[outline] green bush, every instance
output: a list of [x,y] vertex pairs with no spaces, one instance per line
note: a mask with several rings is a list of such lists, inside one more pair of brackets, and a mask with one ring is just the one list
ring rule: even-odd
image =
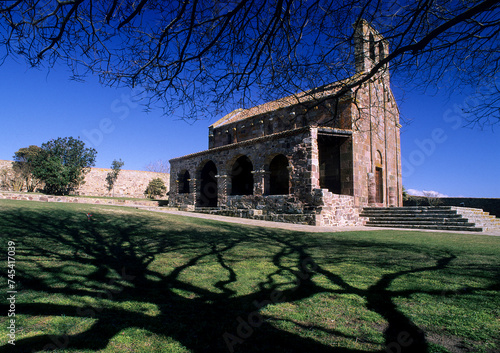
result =
[[144,193],[147,197],[151,198],[160,197],[165,195],[167,189],[165,185],[163,180],[160,178],[155,178],[150,181]]

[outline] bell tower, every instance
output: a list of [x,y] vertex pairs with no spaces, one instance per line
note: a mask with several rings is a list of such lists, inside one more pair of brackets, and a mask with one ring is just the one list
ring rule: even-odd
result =
[[[355,65],[356,73],[368,72],[389,54],[389,45],[382,35],[371,26],[366,20],[362,19],[355,26],[354,39],[355,61]],[[379,71],[388,77],[389,73],[389,65],[385,64],[383,68]]]

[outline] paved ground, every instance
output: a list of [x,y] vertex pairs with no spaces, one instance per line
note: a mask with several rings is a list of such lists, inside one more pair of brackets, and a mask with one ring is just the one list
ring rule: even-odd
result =
[[[391,228],[359,226],[351,227],[323,227],[288,223],[256,220],[243,218],[214,215],[192,212],[179,211],[170,209],[154,208],[144,208],[151,211],[160,212],[184,216],[215,220],[224,222],[248,225],[272,228],[276,228],[304,232],[334,232],[357,231],[364,231],[390,229],[407,230],[416,231],[416,229]],[[500,236],[500,230],[496,231],[474,232],[447,231],[439,230],[419,230],[417,231],[430,232],[452,233],[469,234],[479,234],[496,236]]]

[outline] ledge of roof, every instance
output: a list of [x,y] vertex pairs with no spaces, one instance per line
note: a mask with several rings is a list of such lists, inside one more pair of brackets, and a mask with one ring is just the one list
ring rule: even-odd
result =
[[[235,122],[240,121],[263,114],[300,104],[324,99],[334,95],[340,91],[345,85],[357,79],[363,73],[357,73],[351,77],[334,83],[315,88],[302,92],[285,97],[250,108],[246,109],[237,109],[226,115],[211,125],[210,127],[215,128]],[[352,91],[350,90],[345,93],[348,94]]]
[[258,137],[251,139],[238,142],[221,146],[216,147],[209,149],[186,155],[179,157],[174,158],[169,160],[169,162],[196,157],[201,155],[213,153],[224,150],[237,148],[239,147],[253,144],[268,140],[270,140],[309,131],[311,127],[307,126],[294,129],[288,130],[283,131],[268,135]]
[[[170,159],[169,162],[197,157],[202,155],[209,154],[221,151],[231,149],[235,149],[244,146],[255,144],[261,142],[284,137],[299,134],[297,133],[309,132],[312,127],[310,126],[305,126],[299,128],[287,130],[268,135],[258,137],[251,139],[216,147],[209,149],[178,157]],[[318,131],[322,131],[323,132],[327,131],[338,136],[347,137],[352,135],[352,130],[346,129],[340,129],[324,127],[318,127]]]
[[234,110],[217,121],[210,125],[210,127],[215,127],[226,124],[227,122],[235,117],[245,110],[246,109],[239,108],[235,110]]

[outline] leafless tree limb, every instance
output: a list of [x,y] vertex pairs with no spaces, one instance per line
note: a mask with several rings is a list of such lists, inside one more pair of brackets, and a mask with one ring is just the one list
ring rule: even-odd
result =
[[0,61],[8,56],[23,57],[33,66],[67,64],[77,77],[95,73],[104,85],[141,87],[149,99],[145,102],[148,107],[162,106],[167,114],[181,110],[186,119],[201,119],[238,107],[245,107],[328,84],[354,75],[353,26],[365,18],[389,41],[391,52],[370,71],[356,77],[339,94],[359,86],[390,66],[393,80],[412,88],[438,87],[452,92],[454,88],[482,87],[490,81],[488,92],[482,92],[479,104],[465,113],[470,121],[483,126],[500,123],[498,85],[490,84],[498,80],[500,56],[500,5],[498,0],[479,0],[441,3],[435,0],[421,0],[412,2],[301,0],[238,0],[232,1],[198,0],[177,0],[166,2],[158,0],[73,0],[69,1],[41,0],[0,2]]

